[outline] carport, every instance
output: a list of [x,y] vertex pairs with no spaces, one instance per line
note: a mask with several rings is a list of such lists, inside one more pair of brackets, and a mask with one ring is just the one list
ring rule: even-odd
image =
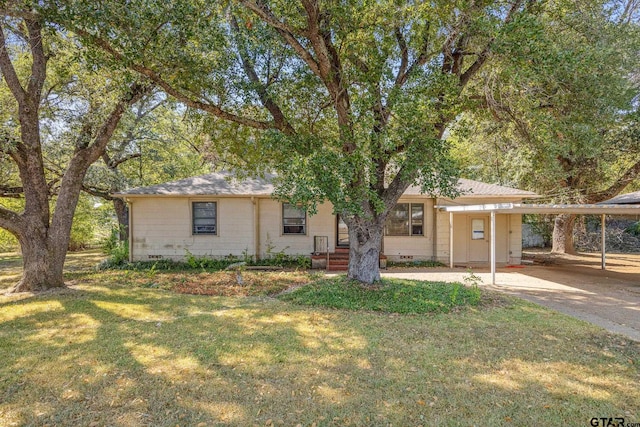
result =
[[453,219],[455,214],[484,213],[490,213],[490,262],[492,282],[495,286],[496,258],[496,214],[562,214],[601,215],[602,228],[601,235],[601,269],[606,270],[606,240],[605,235],[606,215],[640,215],[640,205],[596,204],[530,204],[508,203],[501,203],[497,204],[442,206],[436,206],[441,211],[449,213],[449,247],[450,267],[454,268],[454,234]]

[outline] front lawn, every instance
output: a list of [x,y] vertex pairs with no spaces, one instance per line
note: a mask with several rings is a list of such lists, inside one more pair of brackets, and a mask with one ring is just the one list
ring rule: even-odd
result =
[[[224,292],[219,296],[179,294],[166,286],[173,274],[177,284],[186,273],[106,272],[76,270],[69,273],[70,289],[34,296],[0,296],[0,425],[170,426],[251,425],[319,426],[546,425],[588,425],[592,417],[624,417],[627,422],[640,422],[640,345],[585,323],[520,300],[504,300],[498,304],[472,306],[447,313],[409,314],[310,307],[264,295],[246,297]],[[0,275],[11,275],[7,268]],[[8,280],[0,278],[4,288]]]

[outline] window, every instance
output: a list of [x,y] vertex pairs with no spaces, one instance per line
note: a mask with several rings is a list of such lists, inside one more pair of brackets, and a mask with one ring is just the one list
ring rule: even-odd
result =
[[472,219],[472,240],[480,240],[484,239],[484,233],[485,223],[484,219]]
[[423,235],[424,206],[423,204],[411,204],[411,235]]
[[282,203],[283,213],[283,234],[295,234],[306,235],[306,211],[292,204],[286,203]]
[[385,234],[389,236],[420,236],[424,235],[424,204],[398,203],[390,212],[385,225]]
[[217,202],[192,202],[192,234],[204,234],[217,235]]

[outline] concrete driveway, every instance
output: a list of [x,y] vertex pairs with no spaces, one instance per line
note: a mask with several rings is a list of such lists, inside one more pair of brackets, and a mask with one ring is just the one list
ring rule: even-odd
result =
[[[640,342],[640,255],[608,255],[610,265],[606,271],[599,270],[600,260],[598,255],[582,255],[580,256],[564,256],[545,265],[528,265],[509,268],[498,269],[496,275],[496,285],[487,285],[483,286],[519,297],[600,326],[612,332],[621,334]],[[438,281],[463,281],[464,277],[469,275],[465,269],[439,269],[391,269],[381,274],[386,277],[390,277]],[[487,284],[491,282],[489,269],[474,269],[473,271]]]

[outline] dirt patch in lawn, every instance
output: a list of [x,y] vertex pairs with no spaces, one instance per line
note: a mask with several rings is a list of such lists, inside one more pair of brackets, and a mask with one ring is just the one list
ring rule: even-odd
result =
[[159,274],[156,282],[173,281],[169,288],[177,293],[218,296],[249,296],[272,295],[279,293],[289,288],[309,283],[313,278],[309,273],[296,271],[272,272],[241,272],[241,283],[239,283],[237,272],[224,271],[210,273],[206,272],[200,273],[174,273],[165,275]]
[[[527,249],[523,251],[523,259],[530,261],[537,265],[573,266],[597,271],[601,271],[601,253],[556,254],[542,249]],[[606,271],[610,273],[635,274],[640,274],[640,254],[612,254],[606,253]]]

